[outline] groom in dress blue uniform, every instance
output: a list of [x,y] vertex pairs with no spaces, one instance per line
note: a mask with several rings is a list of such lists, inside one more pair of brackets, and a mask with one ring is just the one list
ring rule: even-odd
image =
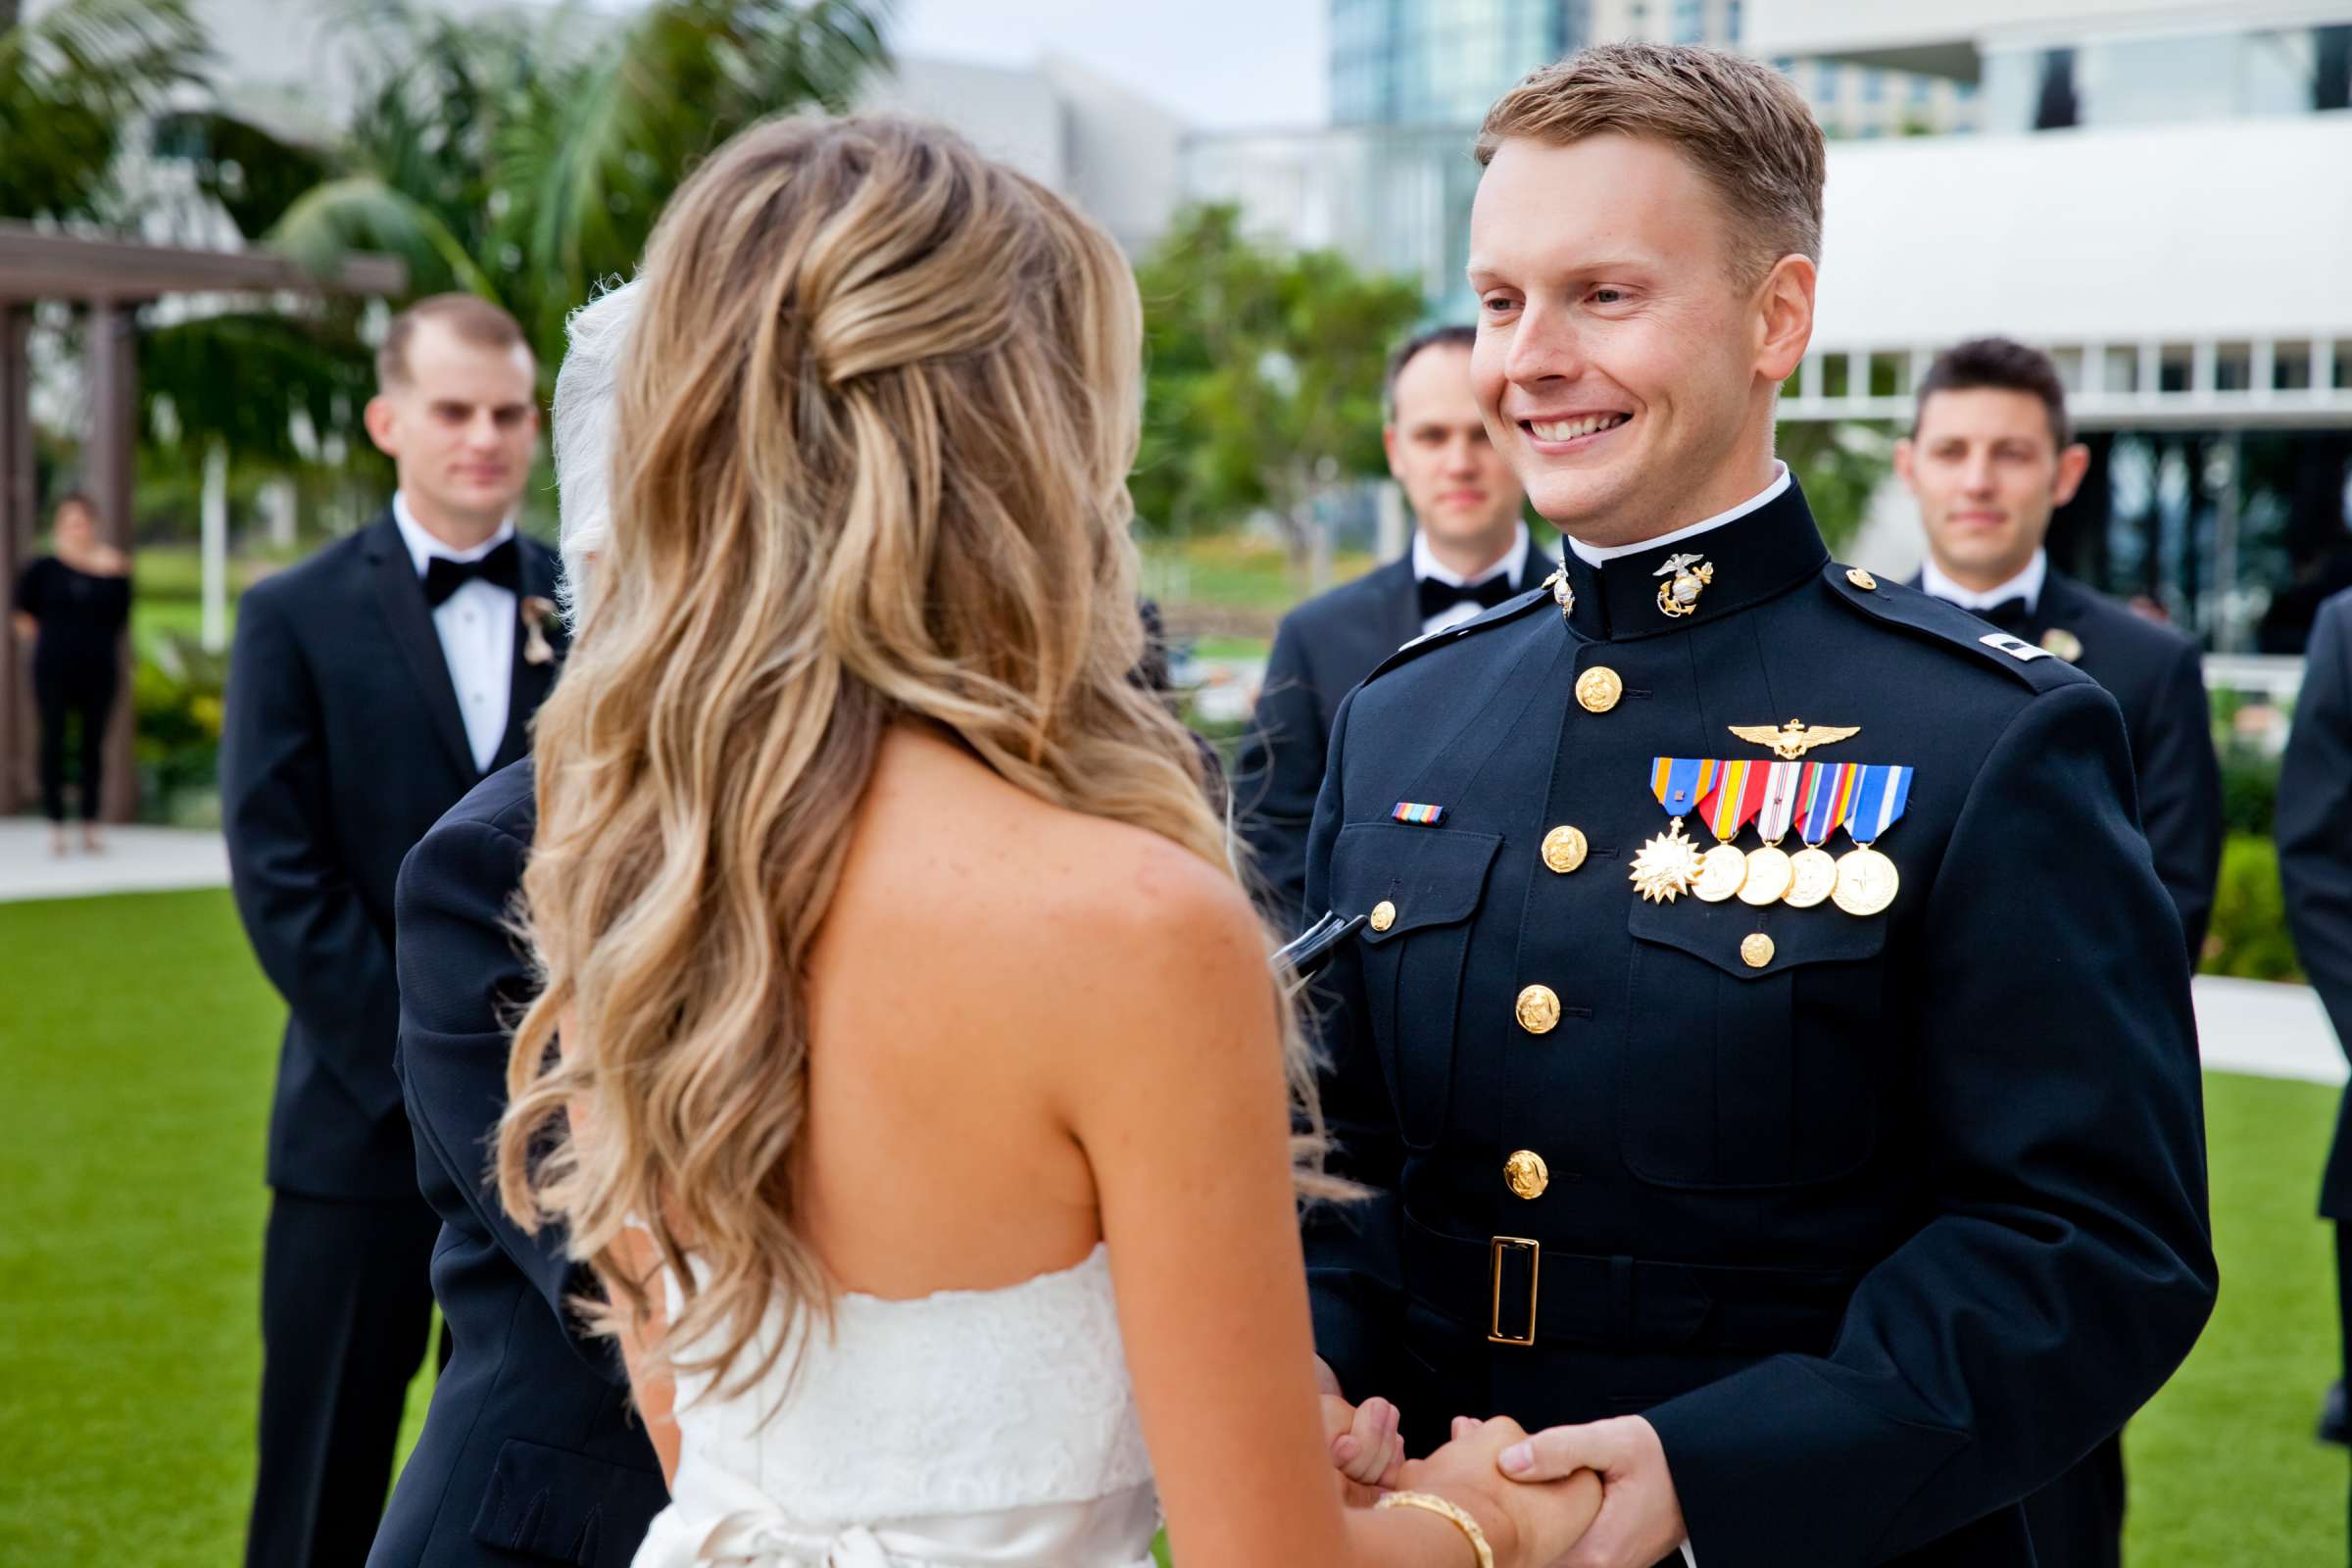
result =
[[[432,1291],[452,1331],[453,1350],[367,1561],[369,1568],[489,1568],[528,1561],[624,1568],[667,1495],[653,1447],[631,1407],[625,1370],[611,1342],[586,1335],[572,1316],[572,1298],[595,1292],[593,1276],[568,1258],[560,1226],[525,1235],[508,1216],[488,1176],[489,1153],[506,1101],[509,1028],[531,997],[525,963],[510,923],[536,823],[534,767],[528,755],[481,782],[423,837],[402,866],[397,891],[400,1045],[397,1066],[415,1137],[413,1173],[442,1224],[431,1266]],[[573,315],[552,409],[566,595],[575,599],[608,530],[613,384],[639,295],[635,282],[608,292]]]
[[[2115,700],[2070,664],[1950,607],[1830,561],[1796,485],[1771,455],[1773,401],[1811,336],[1824,147],[1804,102],[1766,65],[1716,51],[1635,44],[1594,49],[1529,78],[1489,115],[1469,248],[1482,318],[1473,372],[1490,428],[1571,551],[1553,584],[1392,657],[1342,708],[1308,852],[1308,906],[1360,924],[1317,979],[1335,1162],[1375,1196],[1310,1217],[1307,1245],[1319,1350],[1348,1398],[1393,1397],[1417,1450],[1444,1439],[1446,1415],[1507,1413],[1539,1432],[1502,1455],[1505,1472],[1530,1479],[1594,1469],[1605,1498],[1574,1568],[1644,1568],[1682,1551],[1703,1568],[2031,1564],[2021,1502],[2119,1428],[2187,1353],[2213,1302],[2196,1052],[2178,924],[2135,820],[2129,748]],[[1711,792],[1715,775],[1764,781],[1763,833]]]
[[516,535],[511,518],[528,476],[537,429],[534,363],[518,326],[503,310],[467,295],[420,301],[392,321],[378,356],[379,391],[365,413],[370,437],[394,459],[400,484],[386,513],[366,528],[256,586],[242,598],[227,688],[221,757],[222,808],[235,902],[262,967],[289,1004],[269,1136],[270,1207],[262,1283],[263,1372],[257,1479],[246,1549],[251,1568],[345,1568],[364,1559],[381,1513],[408,1385],[424,1358],[432,1301],[426,1270],[439,1220],[417,1194],[414,1145],[393,1064],[398,1006],[394,970],[394,882],[404,855],[478,780],[525,755],[530,719],[554,680],[562,631],[554,626],[555,554]]
[[1460,623],[1530,587],[1551,571],[1556,564],[1531,545],[1520,483],[1488,436],[1469,380],[1473,328],[1447,325],[1417,334],[1392,352],[1384,381],[1384,444],[1391,469],[1414,514],[1416,528],[1409,554],[1293,609],[1278,625],[1251,723],[1238,754],[1233,792],[1240,834],[1252,852],[1269,916],[1286,929],[1298,922],[1303,898],[1306,836],[1325,769],[1330,724],[1343,698],[1379,662],[1405,642]]

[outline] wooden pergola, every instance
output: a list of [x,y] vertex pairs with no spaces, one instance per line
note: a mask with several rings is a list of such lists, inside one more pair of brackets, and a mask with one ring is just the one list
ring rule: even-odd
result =
[[[84,309],[89,415],[83,449],[83,485],[97,503],[105,539],[127,554],[132,550],[133,463],[137,430],[136,311],[164,295],[191,293],[283,293],[397,296],[406,286],[405,267],[393,258],[354,255],[323,276],[279,256],[92,240],[0,221],[0,583],[11,593],[39,527],[29,395],[28,339],[34,303],[60,300]],[[0,635],[0,815],[17,811],[30,795],[33,728],[26,652],[13,634]],[[133,662],[126,643],[122,661],[123,686],[107,734],[104,820],[117,823],[135,816],[138,793],[130,691]]]

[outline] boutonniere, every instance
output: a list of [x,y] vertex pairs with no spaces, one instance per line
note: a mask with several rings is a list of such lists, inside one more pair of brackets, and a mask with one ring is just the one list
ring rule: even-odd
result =
[[523,655],[526,662],[542,666],[555,659],[555,649],[549,638],[549,630],[560,627],[558,605],[548,597],[533,595],[520,599],[519,611],[526,637]]

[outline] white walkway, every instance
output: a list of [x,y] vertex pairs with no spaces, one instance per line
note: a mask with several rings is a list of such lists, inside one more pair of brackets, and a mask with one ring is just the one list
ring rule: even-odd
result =
[[[149,827],[108,829],[108,850],[94,857],[75,850],[62,859],[49,855],[46,825],[30,817],[0,818],[0,902],[222,886],[228,881],[224,844],[218,833]],[[2347,1062],[2314,992],[2308,987],[2202,976],[2193,983],[2203,1058],[2210,1069],[2341,1086],[2347,1080]]]
[[0,817],[0,902],[225,886],[229,872],[223,841],[218,833],[143,826],[105,828],[106,850],[94,856],[79,850],[78,827],[70,828],[72,852],[61,858],[51,856],[48,825],[34,817]]

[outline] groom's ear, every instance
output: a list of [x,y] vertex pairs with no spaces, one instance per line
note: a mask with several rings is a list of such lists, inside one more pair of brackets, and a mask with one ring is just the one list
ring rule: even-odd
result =
[[371,442],[389,458],[399,456],[399,426],[397,406],[389,396],[380,392],[369,399],[363,412],[363,422]]
[[1776,263],[1759,286],[1755,296],[1756,374],[1776,386],[1787,381],[1802,363],[1813,327],[1818,269],[1808,257],[1791,253]]

